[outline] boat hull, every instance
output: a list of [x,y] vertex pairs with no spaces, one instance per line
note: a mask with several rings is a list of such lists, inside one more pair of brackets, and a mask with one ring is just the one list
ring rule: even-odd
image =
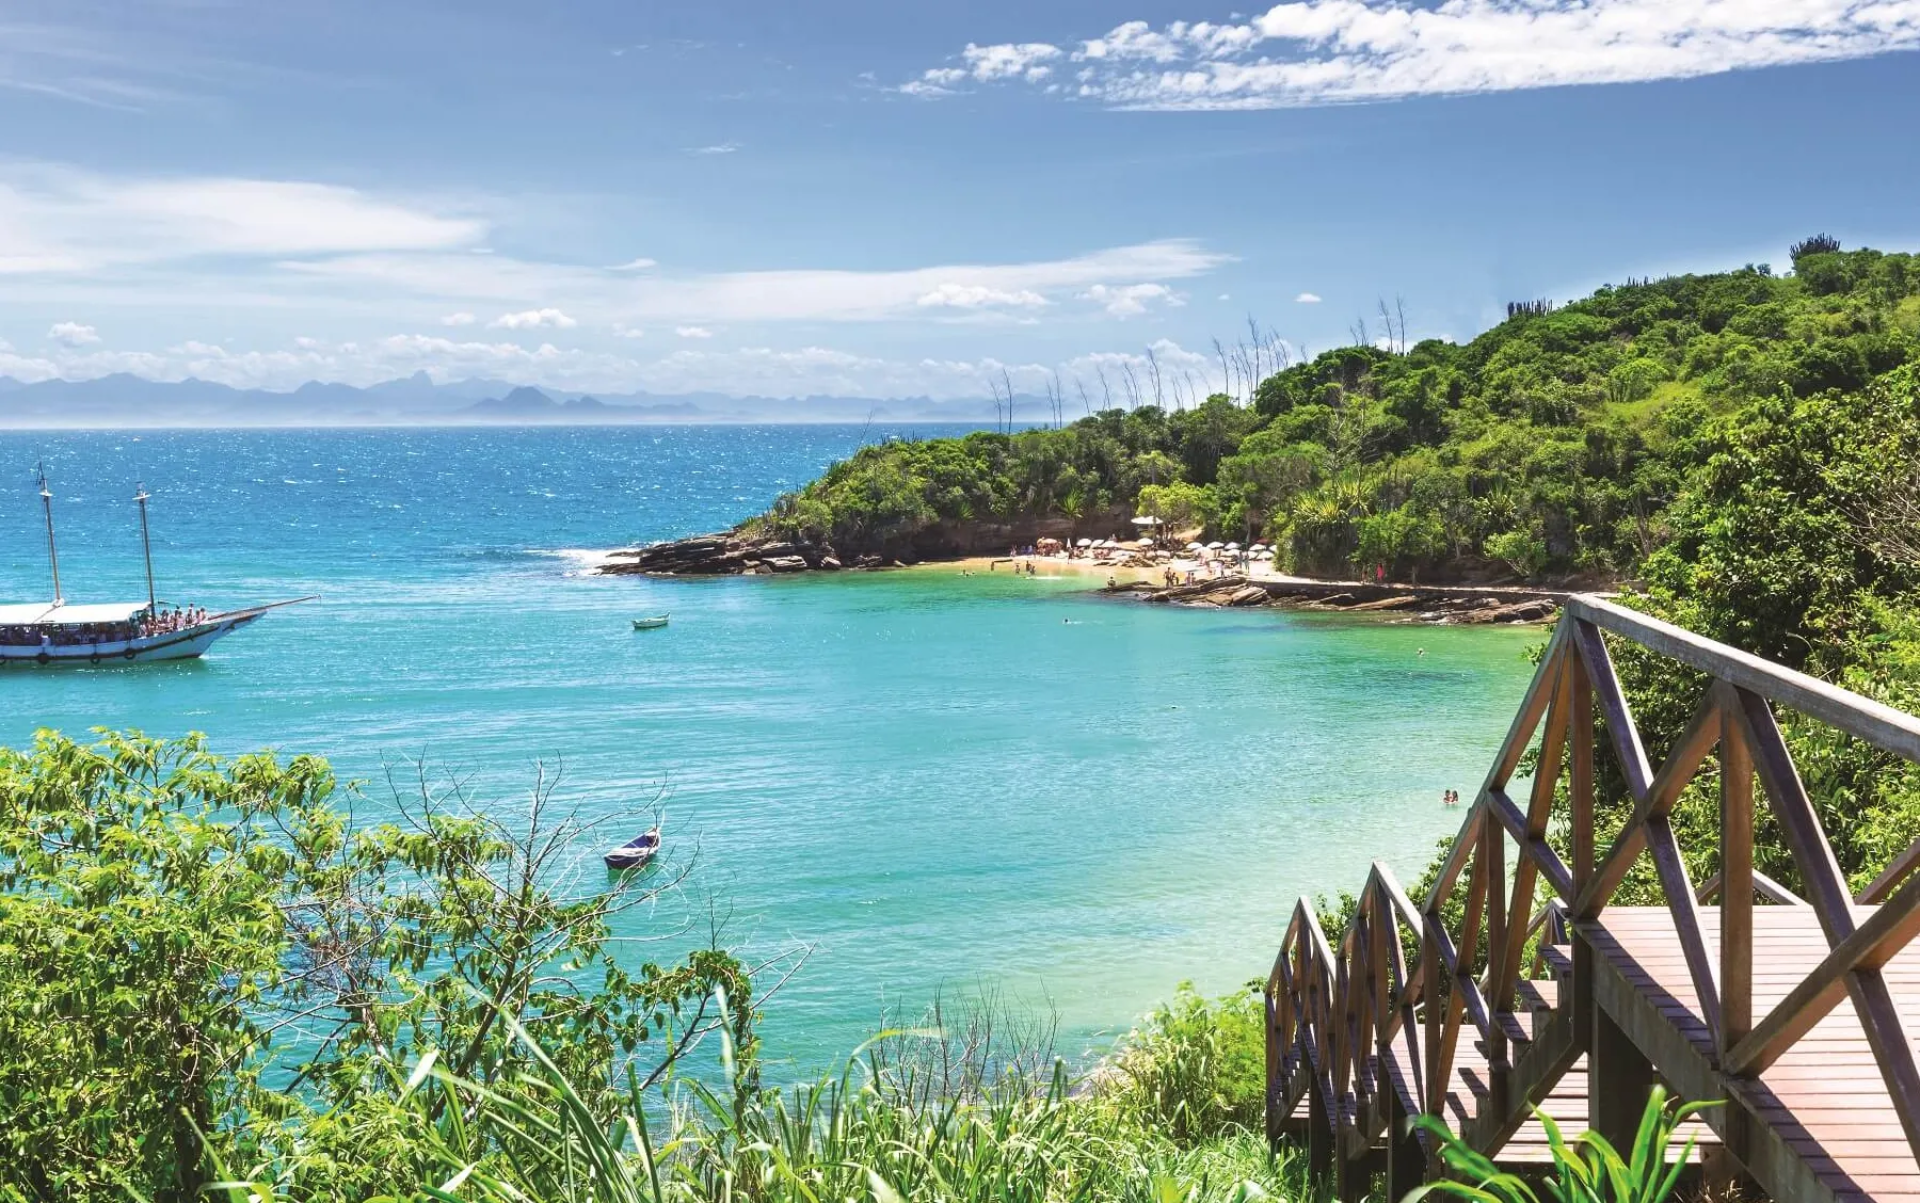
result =
[[176,631],[131,639],[72,644],[0,644],[0,668],[35,667],[113,667],[132,663],[190,659],[203,655],[214,642],[261,617],[260,611],[226,616]]

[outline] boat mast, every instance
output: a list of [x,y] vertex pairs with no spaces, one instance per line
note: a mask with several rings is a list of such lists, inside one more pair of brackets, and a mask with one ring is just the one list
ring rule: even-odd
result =
[[44,508],[54,593],[54,605],[61,605],[64,601],[61,589],[58,568],[57,553],[51,508],[52,495],[48,486],[43,464],[39,469],[40,494]]
[[157,611],[147,512],[147,504],[149,497],[142,483],[138,484],[135,500],[139,508],[147,580],[149,587],[149,603],[148,612],[150,616],[157,616]]

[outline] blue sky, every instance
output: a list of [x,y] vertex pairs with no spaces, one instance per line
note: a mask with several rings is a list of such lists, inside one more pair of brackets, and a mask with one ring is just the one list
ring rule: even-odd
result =
[[1612,278],[1785,260],[1789,241],[1823,229],[1851,244],[1920,248],[1920,0],[1451,0],[1441,7],[1376,0],[1308,0],[1246,11],[1188,3],[764,4],[233,3],[0,0],[0,376],[81,378],[117,371],[286,389],[312,378],[363,384],[423,370],[442,380],[481,376],[591,391],[980,396],[1003,368],[1023,392],[1058,373],[1069,390],[1152,349],[1189,390],[1220,387],[1211,340],[1245,338],[1248,319],[1307,352],[1346,341],[1383,298],[1403,298],[1411,336],[1471,337],[1520,297],[1570,298]]

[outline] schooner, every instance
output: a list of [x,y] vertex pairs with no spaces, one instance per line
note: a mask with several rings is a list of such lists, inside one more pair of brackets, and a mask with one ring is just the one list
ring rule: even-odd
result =
[[0,604],[0,666],[95,665],[196,658],[204,654],[213,643],[275,609],[313,599],[305,597],[214,613],[194,606],[160,605],[155,590],[147,511],[148,495],[142,484],[133,498],[139,509],[149,595],[144,602],[72,604],[63,597],[52,511],[53,497],[43,468],[39,475],[39,495],[42,500],[53,589],[52,602]]

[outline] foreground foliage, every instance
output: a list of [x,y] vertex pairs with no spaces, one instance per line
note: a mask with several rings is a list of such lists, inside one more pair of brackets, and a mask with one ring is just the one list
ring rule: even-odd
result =
[[[1663,1088],[1653,1087],[1628,1156],[1624,1156],[1603,1137],[1592,1131],[1584,1132],[1569,1146],[1555,1121],[1540,1114],[1551,1148],[1552,1170],[1539,1184],[1551,1203],[1664,1203],[1673,1196],[1695,1144],[1690,1137],[1676,1155],[1670,1151],[1674,1131],[1682,1121],[1711,1104],[1669,1105]],[[1487,1203],[1540,1203],[1541,1196],[1529,1182],[1504,1171],[1466,1145],[1433,1116],[1419,1116],[1414,1122],[1437,1141],[1441,1157],[1455,1178],[1425,1185],[1408,1194],[1404,1203],[1441,1195]]]
[[743,965],[719,949],[697,950],[681,965],[627,965],[613,955],[611,921],[655,892],[629,878],[587,888],[571,873],[586,824],[552,814],[545,782],[512,826],[477,813],[457,784],[396,790],[399,822],[356,824],[353,791],[339,786],[324,760],[212,756],[198,737],[172,743],[108,732],[93,746],[43,732],[30,751],[0,750],[0,1134],[0,1197],[195,1200],[215,1155],[234,1161],[283,1156],[294,1178],[314,1177],[345,1198],[405,1175],[421,1155],[399,1113],[393,1068],[432,1053],[440,1067],[481,1089],[510,1092],[529,1056],[508,1029],[517,1022],[537,1034],[587,1099],[610,1100],[623,1076],[658,1082],[700,1038],[723,1024],[711,1001],[719,989],[735,1000],[731,1036],[752,1052],[752,985]]
[[[682,964],[626,967],[612,954],[614,918],[662,887],[576,872],[587,825],[554,812],[544,781],[512,825],[479,815],[457,782],[442,790],[419,780],[395,791],[399,822],[358,824],[354,794],[314,757],[218,759],[196,738],[170,743],[108,732],[91,746],[46,733],[26,752],[0,750],[0,1200],[480,1200],[1041,1200],[1239,1201],[1297,1193],[1299,1166],[1268,1157],[1256,1128],[1261,1085],[1257,1021],[1246,997],[1212,1005],[1185,989],[1129,1036],[1111,1070],[1079,1083],[1027,1027],[990,1039],[976,1018],[878,1039],[835,1077],[777,1090],[761,1086],[751,973],[723,950],[698,949]],[[691,1059],[704,1035],[720,1057]]]

